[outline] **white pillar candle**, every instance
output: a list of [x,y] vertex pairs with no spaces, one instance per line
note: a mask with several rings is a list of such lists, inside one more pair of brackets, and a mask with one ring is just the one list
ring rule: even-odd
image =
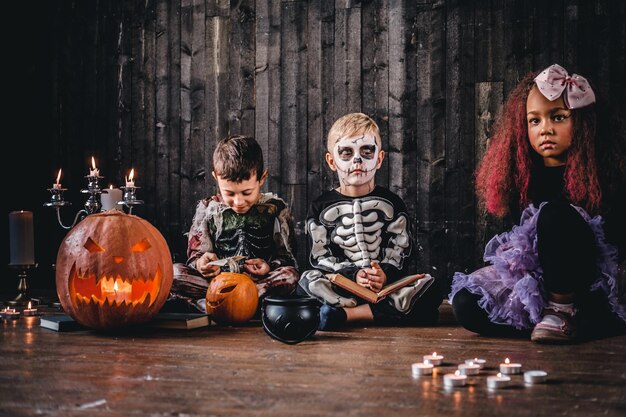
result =
[[10,254],[10,265],[31,265],[35,264],[34,253],[34,237],[33,214],[31,211],[25,211],[14,211],[9,213]]
[[123,196],[122,195],[122,189],[114,188],[110,188],[105,190],[104,189],[101,195],[101,199],[102,211],[111,210],[113,209],[122,210],[120,205],[117,204],[117,202],[121,201]]
[[503,374],[517,374],[521,373],[522,367],[522,365],[518,363],[510,363],[510,362],[509,358],[506,358],[504,363],[500,363],[500,372]]

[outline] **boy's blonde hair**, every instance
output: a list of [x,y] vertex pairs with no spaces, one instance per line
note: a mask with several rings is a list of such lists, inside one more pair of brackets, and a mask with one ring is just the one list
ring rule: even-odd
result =
[[347,137],[351,137],[363,134],[370,134],[374,136],[377,144],[381,149],[382,147],[380,133],[377,123],[370,117],[362,113],[351,113],[343,116],[336,120],[330,129],[327,138],[327,150],[332,153],[335,144],[342,138]]

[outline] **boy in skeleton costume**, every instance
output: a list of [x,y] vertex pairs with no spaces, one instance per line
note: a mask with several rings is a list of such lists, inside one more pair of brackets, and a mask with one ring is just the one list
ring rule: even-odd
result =
[[328,135],[326,161],[331,169],[338,173],[340,183],[339,188],[325,192],[311,204],[307,218],[307,230],[311,244],[309,260],[311,268],[303,273],[299,282],[299,291],[315,297],[323,303],[320,313],[320,330],[334,330],[346,322],[367,321],[385,325],[435,324],[438,316],[437,310],[442,298],[434,286],[418,298],[418,286],[410,284],[376,303],[367,303],[333,285],[324,274],[339,273],[376,292],[384,286],[410,274],[409,266],[414,244],[410,233],[411,227],[405,204],[400,197],[383,187],[375,185],[375,174],[382,164],[384,158],[378,126],[372,119],[360,112],[343,116],[335,122]]
[[213,176],[218,183],[219,194],[198,203],[188,237],[187,263],[174,263],[174,279],[168,305],[172,309],[197,310],[206,312],[205,297],[211,279],[221,273],[221,268],[209,262],[236,256],[244,256],[243,271],[255,281],[260,298],[270,295],[286,295],[294,292],[299,277],[295,257],[295,236],[290,211],[283,200],[270,193],[261,193],[260,189],[266,178],[261,147],[253,138],[242,136],[231,136],[219,142],[213,156]]

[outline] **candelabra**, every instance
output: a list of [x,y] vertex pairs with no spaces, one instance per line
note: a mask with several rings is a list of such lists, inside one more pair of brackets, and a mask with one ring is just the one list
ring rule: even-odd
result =
[[[109,192],[100,188],[99,181],[103,176],[89,174],[86,176],[88,184],[86,189],[82,189],[80,193],[88,194],[88,198],[84,204],[84,208],[77,212],[71,224],[67,226],[62,222],[60,211],[61,207],[68,206],[72,204],[64,199],[64,193],[67,189],[61,187],[59,183],[53,185],[53,188],[47,189],[51,194],[50,201],[45,203],[44,206],[55,208],[59,225],[66,230],[73,228],[77,222],[87,216],[101,211],[102,205],[101,198],[101,194]],[[123,200],[118,202],[117,205],[124,206],[128,208],[131,215],[133,206],[145,203],[136,198],[136,189],[140,188],[133,185],[127,182],[126,186],[120,188],[124,189]]]

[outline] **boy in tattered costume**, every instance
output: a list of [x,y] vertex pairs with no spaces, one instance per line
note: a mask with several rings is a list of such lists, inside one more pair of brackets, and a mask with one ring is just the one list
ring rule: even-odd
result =
[[414,244],[411,234],[410,223],[405,204],[401,198],[388,189],[375,184],[375,174],[382,164],[385,154],[381,147],[379,128],[371,118],[361,113],[352,113],[342,117],[334,123],[328,134],[326,160],[330,168],[338,174],[340,184],[338,188],[325,192],[312,203],[307,218],[307,232],[311,241],[310,269],[304,272],[299,282],[299,293],[304,292],[320,300],[323,304],[320,310],[320,330],[334,330],[352,321],[371,322],[378,325],[427,325],[436,323],[442,296],[433,284],[420,298],[420,287],[414,284],[403,288],[376,303],[369,303],[333,285],[325,274],[330,273],[339,273],[353,280],[358,284],[377,292],[384,286],[410,274],[409,257],[413,256]]
[[270,193],[260,193],[267,174],[263,162],[262,149],[254,139],[246,136],[231,136],[220,141],[213,155],[213,175],[219,187],[219,194],[198,203],[191,228],[188,234],[188,259],[186,264],[174,263],[174,280],[168,302],[169,309],[193,309],[206,312],[205,297],[211,279],[218,275],[222,269],[210,262],[235,256],[245,257],[242,268],[255,281],[260,299],[268,295],[286,295],[294,292],[299,278],[295,257],[295,237],[292,218],[285,201]]

